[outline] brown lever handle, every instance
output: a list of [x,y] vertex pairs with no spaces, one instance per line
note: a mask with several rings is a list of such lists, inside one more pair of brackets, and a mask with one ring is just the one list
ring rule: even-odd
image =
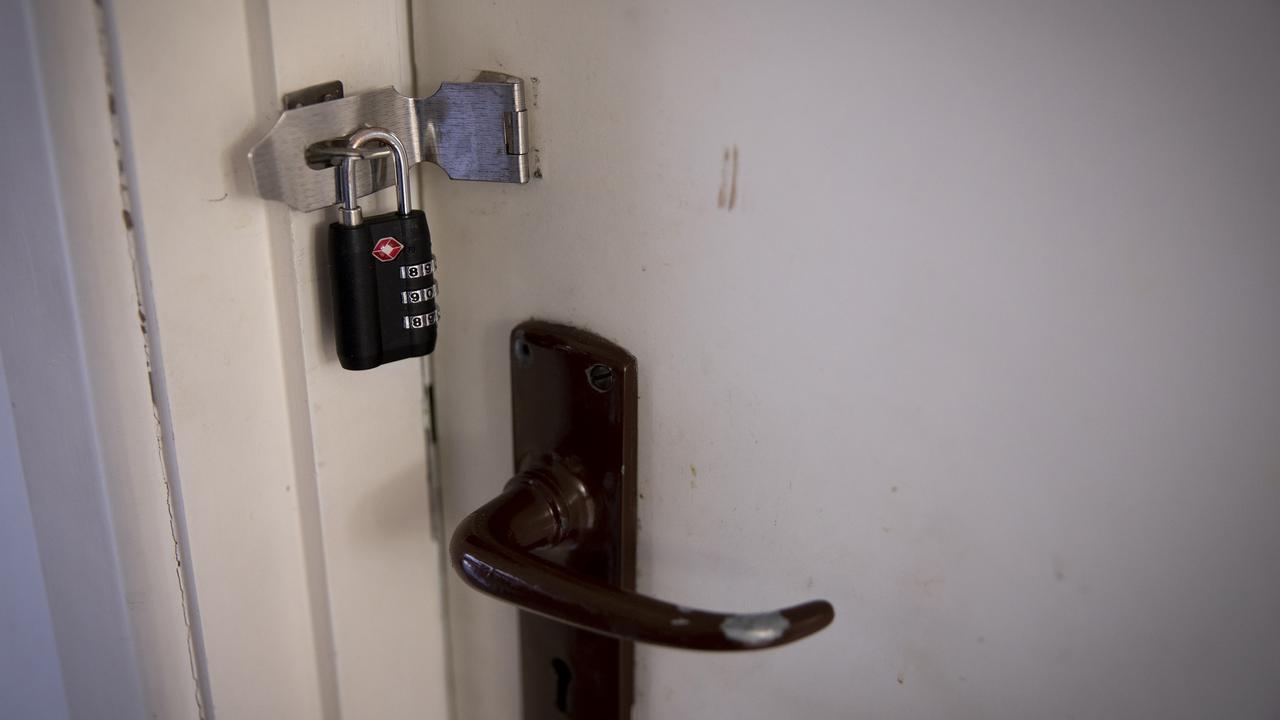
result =
[[453,565],[462,578],[477,590],[558,621],[619,638],[679,648],[723,651],[764,649],[793,642],[824,629],[834,619],[834,608],[825,600],[815,600],[772,612],[744,614],[720,613],[683,607],[572,573],[552,561],[558,548],[573,547],[604,516],[601,498],[591,497],[569,463],[552,459],[536,469],[522,472],[510,481],[502,494],[463,519],[449,544]]

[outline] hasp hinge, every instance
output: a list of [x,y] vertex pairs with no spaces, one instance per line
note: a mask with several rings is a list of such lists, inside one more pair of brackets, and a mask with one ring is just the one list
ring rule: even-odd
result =
[[511,155],[526,156],[528,152],[527,110],[519,110],[506,113],[504,119],[507,131],[507,153]]

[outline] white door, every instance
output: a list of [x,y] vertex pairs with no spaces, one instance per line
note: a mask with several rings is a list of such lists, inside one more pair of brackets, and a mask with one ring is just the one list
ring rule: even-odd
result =
[[[837,608],[833,626],[788,648],[730,655],[638,648],[635,718],[1270,717],[1280,710],[1280,522],[1280,322],[1280,87],[1280,10],[1272,3],[762,3],[660,2],[603,4],[377,0],[195,4],[144,0],[89,4],[31,3],[55,139],[97,111],[99,134],[54,148],[60,187],[75,187],[90,156],[121,205],[94,203],[106,223],[65,229],[81,309],[113,317],[112,332],[84,325],[84,348],[130,346],[132,411],[143,396],[141,464],[107,446],[115,530],[128,601],[147,706],[165,718],[448,718],[499,720],[520,716],[516,612],[449,580],[446,656],[441,542],[462,517],[495,495],[511,471],[507,335],[529,316],[585,326],[634,352],[639,365],[640,591],[695,606],[756,611],[822,596]],[[536,180],[524,187],[452,182],[428,166],[417,183],[441,261],[445,318],[430,375],[416,361],[350,374],[336,364],[317,249],[328,215],[295,213],[254,196],[244,155],[277,116],[282,92],[337,78],[353,93],[389,84],[421,94],[485,68],[527,77]],[[436,391],[443,507],[434,503],[423,422],[425,377]],[[119,368],[99,361],[84,373],[101,401]],[[119,419],[95,406],[99,428]]]
[[[490,67],[530,79],[529,119],[540,175],[527,187],[453,183],[428,167],[422,192],[441,264],[445,314],[434,366],[447,526],[495,496],[512,469],[507,333],[528,317],[582,325],[635,353],[639,376],[639,590],[691,606],[756,611],[821,596],[837,608],[833,626],[782,650],[726,655],[638,647],[636,719],[782,718],[1273,717],[1280,711],[1280,321],[1280,38],[1276,3],[751,2],[537,3],[416,0],[413,39],[421,89]],[[457,717],[471,720],[519,717],[517,613],[453,581],[449,595]]]

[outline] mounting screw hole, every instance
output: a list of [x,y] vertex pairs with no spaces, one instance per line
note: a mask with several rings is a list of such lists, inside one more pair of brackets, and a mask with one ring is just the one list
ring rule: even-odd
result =
[[523,334],[519,334],[514,339],[512,347],[513,356],[520,367],[528,367],[532,361],[532,350],[528,342],[524,339]]

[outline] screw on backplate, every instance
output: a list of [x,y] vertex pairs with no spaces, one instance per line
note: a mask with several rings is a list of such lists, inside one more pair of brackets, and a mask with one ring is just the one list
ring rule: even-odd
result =
[[514,339],[512,348],[513,354],[517,362],[520,367],[528,367],[532,361],[532,355],[531,348],[528,343],[524,338],[523,333],[518,333]]
[[613,369],[603,364],[594,364],[588,368],[586,372],[589,383],[594,390],[601,393],[606,393],[612,389],[615,381]]

